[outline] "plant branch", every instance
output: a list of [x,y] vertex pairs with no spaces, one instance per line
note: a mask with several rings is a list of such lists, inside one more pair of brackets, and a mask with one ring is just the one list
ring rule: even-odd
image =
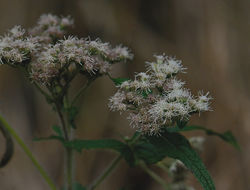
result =
[[[122,155],[119,155],[119,156],[115,158],[112,162],[98,178],[90,185],[89,186],[88,190],[93,190],[104,181],[105,178],[108,177],[108,176],[112,171],[118,164],[122,158]],[[133,146],[133,144],[135,144],[140,137],[141,136],[140,134],[132,137],[131,138],[129,144],[129,146]]]
[[115,158],[112,162],[104,171],[89,187],[88,190],[92,190],[96,189],[97,186],[103,182],[106,177],[110,174],[120,161],[122,158],[122,157],[120,154],[119,156]]
[[[66,176],[66,182],[67,180],[66,186],[67,190],[72,190],[73,182],[73,176],[72,169],[73,163],[72,165],[73,159],[73,150],[70,148],[66,148],[66,164],[65,168]],[[65,139],[66,141],[70,141],[70,140],[67,128],[64,117],[61,110],[59,105],[56,103],[55,102],[56,108],[56,110],[58,114],[59,118],[61,122],[62,127],[64,134]]]
[[76,102],[80,97],[87,89],[90,85],[94,79],[89,79],[87,83],[81,88],[73,99],[71,105],[74,105]]
[[41,175],[47,183],[49,186],[51,190],[57,190],[56,186],[53,181],[48,175],[47,173],[38,162],[35,158],[32,153],[29,149],[25,144],[23,141],[9,124],[4,120],[2,116],[0,116],[0,121],[2,124],[12,136],[20,146],[23,150],[25,153],[29,158],[33,164],[38,170]]
[[40,93],[44,95],[47,100],[51,100],[51,99],[50,95],[43,90],[36,82],[33,82],[33,83]]

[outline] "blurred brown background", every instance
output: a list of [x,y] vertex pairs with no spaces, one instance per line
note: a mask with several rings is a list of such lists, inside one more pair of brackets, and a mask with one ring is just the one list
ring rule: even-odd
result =
[[[250,24],[250,0],[211,0],[207,1],[195,0],[129,0],[125,1],[117,0],[0,0],[0,33],[2,34],[11,27],[18,24],[28,28],[34,25],[39,16],[44,13],[52,13],[60,15],[71,15],[75,20],[75,27],[71,33],[84,37],[90,36],[94,38],[99,37],[104,41],[108,41],[115,45],[121,43],[130,47],[135,55],[134,61],[123,65],[117,65],[113,70],[113,76],[132,77],[134,72],[144,71],[144,62],[152,59],[152,54],[165,52],[169,55],[173,55],[182,60],[188,74],[180,76],[187,81],[187,86],[194,92],[200,89],[210,92],[213,97],[213,112],[206,113],[192,119],[191,123],[198,124],[223,132],[228,129],[232,130],[242,147],[242,152],[238,152],[230,146],[214,136],[207,139],[202,157],[215,181],[218,190],[250,190],[250,169],[249,165],[250,157],[250,86],[250,60],[249,56]],[[37,93],[34,89],[20,73],[14,69],[4,66],[0,70],[0,112],[22,137],[52,176],[58,183],[62,183],[63,150],[58,142],[32,142],[33,137],[50,135],[51,131],[50,126],[58,122],[56,116],[41,95]],[[125,115],[109,112],[107,106],[108,98],[116,91],[113,85],[106,77],[97,80],[81,101],[82,107],[77,120],[78,127],[77,132],[77,137],[90,138],[118,137],[122,134],[130,135],[134,132],[128,126]],[[0,190],[43,190],[48,188],[44,181],[17,144],[14,157],[8,166],[0,170]],[[139,169],[130,169],[124,162],[113,173],[98,189],[103,190],[118,190],[122,187],[126,187],[130,190],[150,190],[162,188]],[[116,153],[103,151],[91,151],[76,155],[77,161],[77,180],[83,184],[89,183],[114,157]],[[197,190],[201,188],[193,177],[190,177],[190,183],[195,185]],[[0,155],[2,154],[4,145],[2,136],[0,134]],[[80,78],[75,84],[75,89],[84,81]]]

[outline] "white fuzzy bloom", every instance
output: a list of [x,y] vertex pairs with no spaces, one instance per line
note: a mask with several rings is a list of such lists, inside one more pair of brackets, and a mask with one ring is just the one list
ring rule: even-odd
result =
[[174,88],[176,89],[172,89],[167,95],[167,97],[169,100],[173,100],[177,99],[177,100],[181,99],[185,98],[183,99],[187,99],[191,98],[191,93],[186,89],[178,88]]
[[192,114],[203,111],[209,111],[209,103],[211,98],[207,94],[199,93],[198,98],[192,95],[189,89],[184,88],[185,83],[175,78],[175,75],[184,71],[180,61],[164,55],[156,55],[156,62],[147,63],[148,72],[142,72],[135,75],[135,79],[124,82],[118,86],[120,94],[122,91],[125,95],[125,98],[121,105],[128,111],[132,110],[133,114],[129,116],[130,125],[141,132],[153,135],[159,135],[163,127],[169,127],[173,126],[180,121],[188,121]]
[[137,91],[138,89],[143,90],[149,91],[152,86],[152,84],[150,80],[150,75],[147,74],[143,72],[139,73],[134,77],[136,78],[132,83]]
[[101,40],[99,39],[97,39],[93,41],[88,41],[88,44],[89,48],[94,49],[98,51],[103,53],[104,54],[108,54],[109,52],[110,45],[109,43],[105,43],[101,42]]
[[186,169],[187,170],[185,165],[179,160],[175,160],[170,166],[169,168],[169,172],[173,175],[174,175],[181,170],[183,170],[183,173]]
[[31,55],[30,54],[37,49],[38,45],[37,41],[34,38],[25,36],[25,30],[23,29],[19,26],[16,26],[9,30],[9,32],[4,36],[0,37],[0,59],[1,63],[13,64],[17,64],[22,62],[28,59],[30,59]]
[[169,80],[167,84],[168,88],[173,89],[178,89],[182,88],[185,83],[185,82],[175,79],[177,78],[173,78]]
[[25,30],[20,27],[22,26],[14,26],[13,28],[9,30],[10,35],[15,38],[19,38],[24,36],[25,32]]
[[118,57],[125,59],[131,60],[133,59],[133,55],[127,47],[123,47],[122,45],[118,45],[120,46],[116,46],[112,51],[111,54],[113,54],[113,56]]
[[[170,57],[163,55],[155,55],[156,59],[156,62],[148,62],[149,67],[148,67],[151,72],[152,70],[158,79],[164,80],[168,77],[183,71],[186,69],[182,67],[182,64],[180,60],[177,60],[171,57]],[[163,77],[164,75],[164,79]]]
[[189,141],[193,148],[199,152],[200,152],[202,151],[204,146],[205,138],[201,136],[197,136],[189,138]]
[[54,39],[59,39],[63,38],[66,33],[66,29],[73,26],[73,21],[69,16],[67,17],[59,17],[55,15],[49,14],[44,14],[42,15],[41,15],[38,21],[36,26],[30,29],[29,33],[34,37],[37,37],[41,43],[46,43],[44,44],[53,43]]
[[161,124],[163,124],[168,121],[170,121],[170,122],[176,117],[183,119],[183,118],[187,118],[189,115],[189,107],[186,106],[186,105],[176,102],[167,102],[168,97],[163,97],[165,98],[161,99],[155,103],[149,111],[148,111],[154,121],[161,120],[165,121]]
[[193,105],[194,109],[200,112],[207,111],[211,110],[210,109],[210,100],[213,98],[209,97],[209,93],[203,94],[203,92],[199,92],[199,94],[198,98],[192,101],[191,104]]
[[122,84],[117,86],[121,88],[121,89],[128,90],[132,87],[131,85],[131,81],[129,80],[122,82]]
[[58,25],[59,23],[59,17],[51,14],[45,14],[41,15],[38,21],[38,24],[42,26],[51,25]]
[[69,16],[67,17],[63,17],[61,20],[61,25],[64,27],[68,27],[73,26],[74,22],[74,20]]
[[127,107],[125,103],[124,105],[123,101],[126,99],[125,94],[121,92],[117,92],[115,95],[110,98],[109,102],[109,106],[111,110],[116,111],[125,111]]

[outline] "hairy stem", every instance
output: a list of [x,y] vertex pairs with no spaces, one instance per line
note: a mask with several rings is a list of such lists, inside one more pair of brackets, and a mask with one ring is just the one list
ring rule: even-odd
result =
[[170,186],[166,183],[164,179],[163,179],[158,175],[146,166],[146,164],[142,163],[141,162],[140,167],[149,175],[156,181],[161,185],[162,185],[165,190],[170,190]]
[[3,118],[4,117],[0,116],[0,121],[2,124],[8,131],[20,146],[23,150],[25,153],[29,158],[33,164],[37,169],[41,175],[47,183],[49,186],[51,190],[55,190],[57,189],[56,186],[53,181],[48,175],[47,173],[38,162],[35,158],[32,153],[15,131]]
[[89,187],[88,190],[92,190],[96,189],[97,186],[102,183],[107,176],[109,176],[109,175],[117,165],[119,163],[122,158],[122,157],[120,154],[119,156],[112,161],[112,162],[104,171]]

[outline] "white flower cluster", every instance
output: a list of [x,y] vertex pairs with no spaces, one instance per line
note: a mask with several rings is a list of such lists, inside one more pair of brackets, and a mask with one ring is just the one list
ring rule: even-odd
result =
[[[85,39],[78,39],[80,38],[70,36],[70,37],[60,40],[55,44],[50,44],[50,46],[46,47],[45,50],[38,54],[37,61],[31,64],[31,69],[32,71],[31,76],[33,79],[42,83],[48,83],[60,74],[62,74],[66,71],[74,72],[79,70],[83,73],[94,75],[100,75],[108,73],[113,62],[118,62],[125,61],[128,59],[132,59],[132,55],[131,55],[126,47],[122,48],[118,46],[119,49],[123,49],[123,51],[117,51],[117,48],[112,48],[109,43],[102,43],[99,39],[92,42],[89,38]],[[128,52],[124,55],[124,51]]]
[[62,86],[71,80],[78,72],[88,77],[99,76],[108,73],[112,64],[119,62],[124,62],[133,58],[133,56],[127,48],[120,45],[114,48],[113,49],[109,43],[104,43],[99,40],[90,40],[90,38],[83,39],[71,36],[65,36],[67,30],[66,29],[73,25],[73,20],[69,17],[60,17],[49,14],[40,17],[36,26],[30,30],[28,34],[19,26],[15,27],[9,31],[9,33],[0,38],[0,59],[2,63],[9,63],[24,66],[30,76],[30,79],[44,85],[49,86],[58,85]]
[[15,26],[5,35],[1,37],[0,38],[0,62],[3,64],[7,63],[8,64],[14,64],[23,62],[28,59],[30,58],[30,53],[35,50],[38,46],[38,44],[34,38],[29,37],[25,36],[25,30],[23,29],[19,26]]
[[151,134],[159,134],[161,129],[164,127],[169,127],[174,125],[178,122],[187,122],[192,114],[210,110],[209,106],[211,98],[207,94],[199,93],[198,97],[193,96],[188,89],[183,87],[185,83],[177,79],[175,75],[185,70],[182,66],[181,61],[175,59],[164,55],[155,56],[156,60],[155,62],[147,63],[147,67],[148,71],[145,73],[140,73],[135,76],[135,80],[129,80],[124,82],[118,86],[118,91],[114,96],[110,98],[110,102],[109,106],[112,111],[130,111],[129,118],[131,126],[144,133]]
[[31,35],[36,37],[40,42],[47,43],[51,43],[55,42],[55,40],[63,38],[66,33],[66,30],[71,27],[73,26],[73,20],[70,16],[66,17],[59,17],[55,15],[49,14],[44,14],[42,15],[41,15],[36,26],[32,28],[29,32]]

